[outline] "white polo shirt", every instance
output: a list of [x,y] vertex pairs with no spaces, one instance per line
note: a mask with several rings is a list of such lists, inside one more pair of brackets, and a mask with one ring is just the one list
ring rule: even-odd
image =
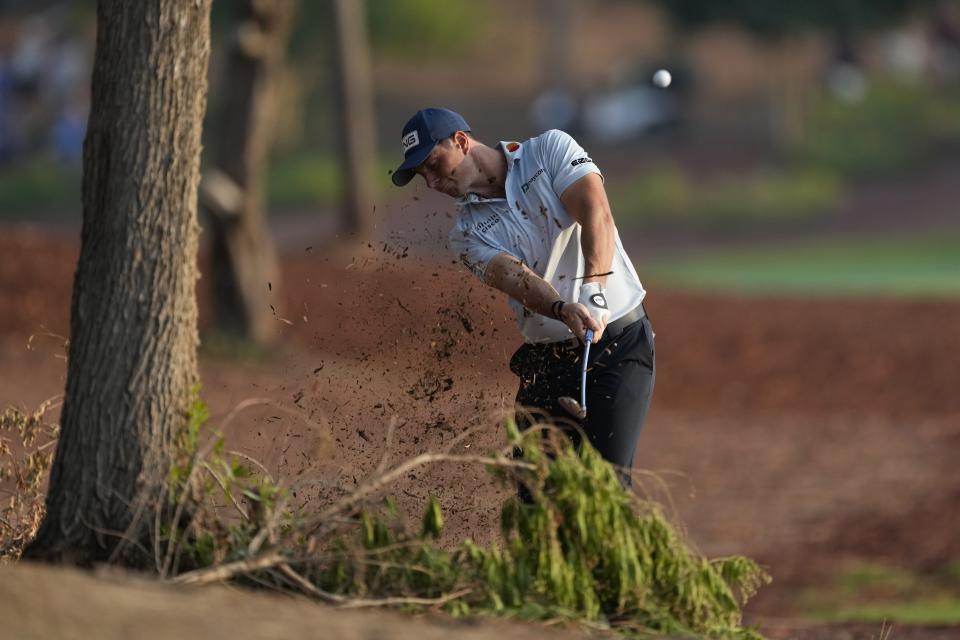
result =
[[[491,259],[502,252],[512,255],[553,286],[564,301],[577,302],[584,272],[585,262],[580,242],[581,226],[572,219],[560,200],[562,193],[577,180],[592,172],[602,175],[589,156],[570,135],[558,130],[551,130],[522,143],[501,141],[500,146],[507,159],[506,198],[484,198],[472,193],[456,200],[458,215],[449,237],[450,248],[481,280]],[[633,266],[623,248],[618,231],[614,229],[615,249],[611,268],[613,273],[607,277],[605,288],[611,322],[637,307],[646,295]],[[525,341],[534,343],[560,341],[572,337],[572,332],[560,321],[534,313],[510,297],[510,302]]]

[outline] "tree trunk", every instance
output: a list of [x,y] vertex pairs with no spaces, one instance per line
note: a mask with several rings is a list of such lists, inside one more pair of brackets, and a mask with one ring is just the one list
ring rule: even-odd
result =
[[199,231],[196,217],[201,125],[206,102],[210,0],[99,0],[90,118],[84,148],[82,245],[73,290],[68,369],[60,440],[52,468],[44,522],[23,557],[88,565],[114,556],[130,566],[152,562],[135,544],[148,539],[154,502],[168,474],[174,438],[185,425],[192,387],[197,383],[196,257]]
[[342,227],[345,232],[360,235],[370,229],[375,195],[371,172],[376,161],[374,112],[369,45],[365,16],[365,2],[361,0],[334,0],[337,41],[337,65],[339,85],[341,131],[344,154],[345,177]]
[[264,187],[272,125],[276,109],[274,83],[278,66],[283,62],[296,9],[296,0],[245,0],[240,9],[240,18],[228,57],[216,130],[215,169],[205,177],[201,190],[201,202],[211,215],[213,307],[217,329],[267,345],[277,336],[277,322],[271,311],[270,300],[277,290],[279,277],[274,249],[266,222]]

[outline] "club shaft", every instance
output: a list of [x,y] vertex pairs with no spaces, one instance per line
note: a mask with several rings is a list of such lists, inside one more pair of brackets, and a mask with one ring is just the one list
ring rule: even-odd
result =
[[587,408],[586,397],[586,383],[588,363],[589,354],[593,336],[593,331],[588,329],[585,333],[584,339],[585,343],[582,366],[581,377],[581,400],[580,404],[582,413],[586,415]]

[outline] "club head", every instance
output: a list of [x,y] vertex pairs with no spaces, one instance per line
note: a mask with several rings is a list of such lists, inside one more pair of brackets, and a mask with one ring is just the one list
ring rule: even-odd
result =
[[586,418],[586,410],[581,405],[581,404],[571,397],[567,396],[558,397],[558,404],[562,409],[575,418],[582,421]]

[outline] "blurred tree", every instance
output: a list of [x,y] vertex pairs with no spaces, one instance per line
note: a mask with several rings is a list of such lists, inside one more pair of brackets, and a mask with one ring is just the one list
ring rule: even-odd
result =
[[336,31],[340,110],[340,129],[346,170],[343,209],[343,231],[360,235],[369,228],[375,197],[375,187],[372,181],[372,171],[376,162],[375,129],[369,42],[365,20],[365,3],[361,0],[333,0]]
[[184,427],[197,375],[196,255],[198,242],[197,207],[201,123],[206,103],[210,0],[186,3],[176,0],[100,0],[97,11],[97,41],[92,82],[92,101],[84,155],[82,244],[73,290],[68,368],[60,440],[52,468],[44,521],[23,557],[88,564],[114,556],[133,566],[153,561],[136,548],[153,526],[152,518],[139,517],[158,496],[169,471],[174,440]]
[[721,2],[710,0],[659,0],[660,5],[682,28],[698,28],[712,23],[727,22],[739,24],[760,36],[777,38],[797,28],[814,27],[852,31],[871,28],[896,22],[908,12],[932,4],[934,0],[809,0],[805,2],[773,3],[762,0],[728,0]]
[[280,284],[275,253],[265,217],[265,182],[272,121],[276,114],[274,83],[279,68],[283,63],[297,6],[296,0],[244,0],[237,5],[238,17],[230,42],[221,87],[217,117],[212,121],[214,154],[212,165],[201,184],[200,199],[211,220],[213,313],[215,325],[219,330],[263,344],[269,344],[276,336],[277,324],[270,309],[270,298]]

